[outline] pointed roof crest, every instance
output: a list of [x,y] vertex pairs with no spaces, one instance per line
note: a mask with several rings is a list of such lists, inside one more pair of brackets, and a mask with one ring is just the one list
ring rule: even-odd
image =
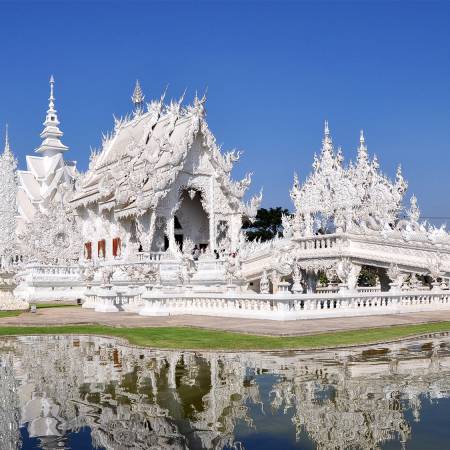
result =
[[8,124],[6,124],[5,127],[5,140],[4,153],[12,151],[10,150],[9,135],[9,131]]
[[53,111],[57,112],[54,109],[54,99],[55,101],[54,94],[54,86],[55,82],[54,77],[52,74],[49,81],[50,85],[50,89],[49,106],[49,111]]
[[50,87],[49,105],[44,124],[44,129],[40,135],[43,141],[39,147],[35,151],[45,156],[52,156],[57,153],[61,153],[67,151],[68,147],[63,144],[60,139],[63,135],[63,133],[59,128],[60,123],[58,119],[57,112],[55,108],[55,103],[54,88],[55,80],[52,74],[49,81]]
[[137,79],[133,93],[131,97],[131,99],[135,109],[135,113],[140,111],[142,112],[144,104],[145,96],[143,93],[139,80]]
[[322,149],[321,154],[328,153],[332,156],[333,151],[332,140],[330,133],[328,122],[329,121],[325,120],[324,127],[324,137],[322,141]]
[[12,152],[10,147],[9,136],[9,128],[7,123],[5,126],[5,141],[4,150],[1,156],[0,157],[2,161],[6,161],[12,164],[14,169],[17,167],[17,161]]
[[329,137],[330,133],[329,128],[328,120],[325,120],[324,125],[324,135],[325,137]]
[[365,143],[364,131],[362,130],[360,130],[360,144],[358,150],[358,161],[365,160],[363,161],[367,161],[368,159],[368,154],[367,147]]

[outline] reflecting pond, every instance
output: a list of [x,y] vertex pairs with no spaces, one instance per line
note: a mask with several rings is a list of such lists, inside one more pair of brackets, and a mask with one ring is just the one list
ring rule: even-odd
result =
[[0,446],[2,450],[19,449],[238,449],[288,449],[405,448],[414,449],[447,448],[450,441],[450,336],[443,334],[417,340],[409,340],[392,344],[316,352],[213,353],[152,350],[132,347],[109,338],[78,336],[1,338],[0,343]]

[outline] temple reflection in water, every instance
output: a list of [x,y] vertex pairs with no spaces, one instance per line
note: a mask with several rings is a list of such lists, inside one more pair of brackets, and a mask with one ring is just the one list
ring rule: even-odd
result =
[[331,449],[351,448],[372,449],[395,443],[398,449],[414,442],[414,423],[420,422],[422,406],[436,403],[450,395],[450,337],[444,336],[380,346],[318,352],[250,353],[216,353],[161,351],[129,347],[111,339],[96,337],[59,337],[6,338],[0,339],[0,439],[4,450],[23,448],[60,449],[64,448],[145,449],[225,449],[272,448],[266,445],[252,446],[252,437],[262,433],[275,443],[291,439],[291,447]]

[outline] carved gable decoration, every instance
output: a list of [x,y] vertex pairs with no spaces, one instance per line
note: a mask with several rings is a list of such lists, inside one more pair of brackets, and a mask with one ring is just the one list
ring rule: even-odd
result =
[[109,209],[112,205],[117,218],[142,215],[148,209],[155,210],[170,191],[179,189],[182,185],[189,188],[192,182],[187,182],[181,174],[198,177],[196,188],[204,190],[203,200],[209,204],[209,191],[203,178],[207,176],[214,179],[214,186],[218,185],[221,192],[219,207],[237,213],[248,215],[255,214],[261,200],[261,195],[254,198],[246,205],[241,201],[251,181],[251,173],[240,181],[232,180],[230,174],[234,162],[238,161],[240,153],[235,151],[223,154],[205,120],[204,98],[195,97],[193,104],[186,107],[182,105],[183,98],[165,105],[163,95],[159,100],[153,101],[147,105],[147,112],[139,109],[131,116],[115,120],[114,132],[103,137],[101,152],[94,152],[88,172],[84,174],[71,201],[72,207],[81,207],[107,200]]

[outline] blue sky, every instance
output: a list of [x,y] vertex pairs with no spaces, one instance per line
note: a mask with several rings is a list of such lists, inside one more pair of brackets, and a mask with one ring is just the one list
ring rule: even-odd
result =
[[245,152],[234,174],[238,178],[248,171],[254,171],[252,193],[264,188],[263,206],[291,206],[288,193],[295,169],[303,178],[310,170],[313,153],[319,151],[324,119],[329,119],[334,143],[343,147],[346,158],[354,157],[361,127],[365,130],[369,151],[377,154],[385,172],[393,176],[400,161],[410,185],[409,194],[416,193],[424,216],[450,216],[450,2],[212,2],[49,2],[0,2],[0,124],[9,122],[11,143],[22,168],[27,154],[38,146],[48,98],[48,79],[51,73],[56,77],[56,102],[66,145],[71,146],[67,158],[75,159],[83,171],[87,166],[90,146],[98,147],[102,133],[113,128],[112,114],[122,115],[131,110],[130,96],[135,80],[139,78],[148,99],[159,95],[168,83],[168,97],[179,97],[186,87],[188,99],[208,86],[207,121],[224,149],[239,148]]

